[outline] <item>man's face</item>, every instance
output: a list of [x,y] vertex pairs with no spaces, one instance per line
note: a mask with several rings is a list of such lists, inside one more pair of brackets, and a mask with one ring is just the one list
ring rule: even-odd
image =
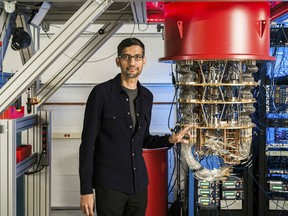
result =
[[144,65],[146,61],[146,57],[144,56],[143,55],[143,51],[141,47],[137,45],[132,45],[134,46],[127,47],[123,50],[121,56],[116,58],[116,63],[118,67],[120,67],[122,75],[123,75],[127,78],[134,78],[138,77],[141,73]]

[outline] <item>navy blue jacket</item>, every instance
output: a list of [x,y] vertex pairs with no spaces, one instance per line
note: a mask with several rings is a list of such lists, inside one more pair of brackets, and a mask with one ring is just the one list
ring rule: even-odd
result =
[[134,132],[133,129],[128,96],[121,86],[121,78],[119,73],[115,78],[94,87],[89,96],[86,106],[80,151],[80,165],[79,169],[80,177],[81,194],[91,194],[96,185],[100,184],[111,189],[130,194],[134,194],[140,191],[148,185],[148,178],[145,163],[142,154],[142,148],[149,148],[170,147],[173,145],[168,142],[169,135],[161,136],[154,136],[150,135],[149,130],[151,116],[153,97],[152,93],[138,82],[137,85],[138,91],[138,95],[136,99],[136,126]]

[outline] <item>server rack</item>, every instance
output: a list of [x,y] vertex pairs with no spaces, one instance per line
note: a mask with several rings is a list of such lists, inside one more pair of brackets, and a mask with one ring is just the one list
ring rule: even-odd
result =
[[[257,182],[257,210],[257,215],[271,216],[286,215],[288,214],[288,162],[287,158],[288,154],[288,108],[287,104],[288,88],[287,76],[288,72],[287,68],[288,64],[287,57],[287,47],[280,38],[272,35],[271,33],[271,52],[276,58],[276,62],[262,64],[262,70],[259,74],[262,85],[260,87],[261,96],[258,101],[259,111],[258,117],[260,122],[259,147],[257,168],[254,172],[258,175]],[[284,28],[281,32],[282,33],[286,31]]]
[[189,184],[190,188],[189,193],[189,216],[198,215],[203,215],[207,216],[211,215],[228,216],[250,216],[254,215],[253,208],[253,193],[250,192],[253,191],[253,180],[249,173],[253,172],[251,167],[249,168],[241,168],[237,170],[234,170],[234,175],[224,181],[211,182],[199,181],[193,177],[192,173],[190,173],[189,178]]

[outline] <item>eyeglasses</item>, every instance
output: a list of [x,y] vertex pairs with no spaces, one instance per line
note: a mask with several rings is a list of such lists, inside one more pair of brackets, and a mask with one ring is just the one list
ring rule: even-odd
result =
[[123,60],[126,61],[131,61],[131,60],[133,57],[135,61],[142,61],[144,56],[141,54],[137,54],[133,56],[128,54],[122,54],[124,55],[118,56],[118,57]]

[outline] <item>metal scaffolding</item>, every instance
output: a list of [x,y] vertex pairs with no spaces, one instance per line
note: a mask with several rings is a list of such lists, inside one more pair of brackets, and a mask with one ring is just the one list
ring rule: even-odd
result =
[[44,73],[47,68],[59,57],[61,53],[69,47],[75,39],[105,11],[112,3],[110,0],[100,1],[91,0],[87,0],[79,10],[69,19],[58,33],[54,36],[49,44],[43,49],[38,51],[9,81],[9,82],[0,89],[0,113],[1,113],[26,91],[39,76]]

